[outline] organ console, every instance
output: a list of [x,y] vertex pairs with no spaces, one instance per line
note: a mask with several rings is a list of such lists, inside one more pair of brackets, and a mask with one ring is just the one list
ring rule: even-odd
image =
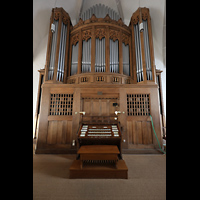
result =
[[86,145],[116,145],[118,148],[120,153],[119,154],[119,158],[122,159],[121,146],[121,141],[122,137],[120,128],[118,123],[114,124],[87,124],[83,123],[85,124],[81,124],[78,133],[78,150],[81,146]]
[[[72,164],[70,168],[70,178],[128,178],[128,169],[123,159],[122,160],[121,143],[122,139],[121,128],[116,116],[112,121],[113,116],[101,116],[99,121],[97,116],[90,116],[91,119],[88,121],[91,123],[84,122],[84,119],[89,117],[82,116],[83,118],[78,131],[77,137],[78,141],[77,154],[77,158]],[[97,119],[96,121],[93,119]]]

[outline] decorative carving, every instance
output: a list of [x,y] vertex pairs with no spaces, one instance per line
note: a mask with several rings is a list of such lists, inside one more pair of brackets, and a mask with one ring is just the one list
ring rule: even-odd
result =
[[128,43],[129,45],[129,36],[125,35],[127,34],[122,34],[122,41],[125,45],[125,47]]
[[60,13],[59,12],[55,12],[54,15],[54,19],[56,20],[60,19],[59,18]]
[[147,20],[149,15],[148,14],[147,12],[143,12],[142,14],[142,18],[143,20]]
[[82,39],[88,41],[89,38],[91,38],[91,34],[92,35],[90,30],[86,30],[88,31],[83,31],[82,34]]
[[94,15],[96,14],[93,14],[90,19],[83,21],[81,18],[79,21],[76,25],[73,26],[73,30],[74,30],[80,26],[83,25],[88,25],[88,24],[96,22],[97,23],[109,23],[120,26],[130,31],[130,29],[127,25],[126,26],[123,22],[121,18],[117,21],[112,19],[111,18],[108,14],[103,18],[98,18]]
[[94,13],[90,19],[90,22],[96,22],[98,20],[95,15]]
[[103,18],[103,22],[104,21],[109,23],[113,21],[112,20],[108,14],[104,17],[106,18]]
[[83,25],[84,23],[84,21],[80,18],[78,23],[76,24],[79,26]]
[[117,21],[117,23],[119,26],[123,26],[124,23],[123,22],[121,18]]
[[97,39],[98,37],[100,40],[104,37],[106,36],[105,30],[103,29],[96,29],[95,34]]
[[149,16],[149,9],[145,7],[143,8],[141,8],[142,15],[142,19],[145,20],[147,20]]
[[76,45],[79,40],[79,33],[75,34],[72,38],[72,45]]
[[138,15],[132,18],[132,20],[134,25],[136,25],[138,23],[139,19],[139,15]]
[[66,25],[68,22],[69,20],[70,19],[65,16],[63,16],[63,20],[62,18],[64,24]]
[[112,30],[111,29],[109,34],[110,36],[110,40],[111,38],[114,42],[118,39],[119,41],[119,36],[120,36],[118,31]]

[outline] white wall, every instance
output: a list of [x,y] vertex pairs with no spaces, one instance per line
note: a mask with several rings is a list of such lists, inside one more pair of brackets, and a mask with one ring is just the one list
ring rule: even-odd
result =
[[[75,26],[81,6],[82,0],[33,0],[33,118],[35,113],[36,108],[37,94],[39,78],[39,73],[37,70],[44,68],[46,59],[47,42],[48,38],[48,32],[50,20],[51,12],[52,8],[57,7],[63,7],[65,11],[69,14],[73,25]],[[129,25],[130,19],[132,15],[137,9],[139,7],[146,7],[150,9],[151,20],[152,24],[152,30],[154,47],[154,51],[156,68],[163,71],[162,76],[163,97],[165,114],[166,114],[166,74],[165,53],[166,49],[165,36],[166,25],[165,18],[165,0],[121,0],[121,4],[123,12],[125,25]],[[84,0],[85,4],[83,6],[84,10],[98,3],[108,5],[117,11],[117,7],[114,0]]]

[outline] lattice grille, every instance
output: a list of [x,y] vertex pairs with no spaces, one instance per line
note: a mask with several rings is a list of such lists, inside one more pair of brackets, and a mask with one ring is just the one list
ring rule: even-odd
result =
[[128,116],[146,116],[150,114],[150,104],[149,106],[150,100],[149,102],[150,95],[148,94],[127,94],[127,112]]
[[50,109],[49,115],[72,115],[73,101],[73,94],[51,94]]

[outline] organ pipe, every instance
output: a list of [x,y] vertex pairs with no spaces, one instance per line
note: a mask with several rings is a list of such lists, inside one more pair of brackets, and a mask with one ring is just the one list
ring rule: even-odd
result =
[[95,60],[95,72],[105,72],[105,37],[100,40],[99,38],[96,38],[96,45]]
[[57,41],[58,25],[58,20],[55,20],[55,18],[53,23],[55,24],[55,32],[51,34],[53,34],[51,46],[50,60],[48,74],[48,80],[53,80],[54,71],[55,63],[55,59],[56,45]]
[[[54,22],[55,30],[49,38],[49,52],[47,55],[48,60],[47,65],[47,71],[45,80],[50,80],[63,82],[68,76],[64,71],[69,65],[70,67],[68,70],[70,76],[78,73],[99,72],[107,72],[124,74],[133,78],[134,73],[134,79],[133,83],[150,80],[154,80],[155,69],[154,68],[154,59],[152,49],[152,39],[150,22],[148,9],[144,8],[139,8],[133,15],[131,19],[131,25],[129,28],[121,21],[119,14],[112,9],[100,4],[90,8],[81,14],[82,19],[72,28],[68,22],[69,18],[66,19],[66,14],[58,14],[63,12],[61,8],[56,8],[50,23]],[[143,25],[143,33],[140,32],[139,25],[142,21]],[[71,52],[69,52],[69,44],[72,44],[71,48]],[[76,27],[80,27],[78,32]],[[94,22],[93,26],[89,25]],[[131,37],[135,37],[133,41]],[[60,41],[56,41],[58,37]],[[91,52],[91,48],[93,48],[93,52]],[[58,59],[58,63],[54,62]],[[62,22],[58,23],[60,19]]]
[[144,28],[144,42],[145,54],[146,68],[147,76],[147,80],[152,80],[152,75],[151,62],[150,53],[149,44],[148,29],[147,20],[143,20]]
[[65,55],[66,45],[67,29],[67,25],[65,25],[62,21],[61,34],[60,43],[59,56],[58,63],[57,76],[57,80],[63,82],[64,74],[64,69]]
[[117,73],[119,73],[119,55],[118,51],[119,47],[119,41],[117,40],[114,42],[111,38],[110,41],[110,72]]
[[94,15],[98,18],[104,18],[108,13],[111,18],[111,19],[116,20],[116,21],[120,19],[120,15],[115,11],[112,9],[107,7],[107,6],[101,4],[97,4],[87,10],[83,13],[81,15],[82,20],[84,21],[92,17],[92,14],[96,14]]
[[137,82],[139,82],[143,81],[143,71],[142,58],[141,43],[140,35],[139,26],[139,22],[135,25],[134,26],[135,40],[135,44],[136,60],[136,70],[137,78]]
[[73,75],[77,73],[78,61],[78,53],[79,41],[77,44],[72,46],[72,56],[71,71],[71,75]]
[[122,46],[123,50],[123,74],[125,74],[129,76],[130,74],[129,59],[129,45],[125,45],[123,42]]
[[82,72],[91,72],[91,37],[88,41],[84,40],[83,43],[82,59]]

